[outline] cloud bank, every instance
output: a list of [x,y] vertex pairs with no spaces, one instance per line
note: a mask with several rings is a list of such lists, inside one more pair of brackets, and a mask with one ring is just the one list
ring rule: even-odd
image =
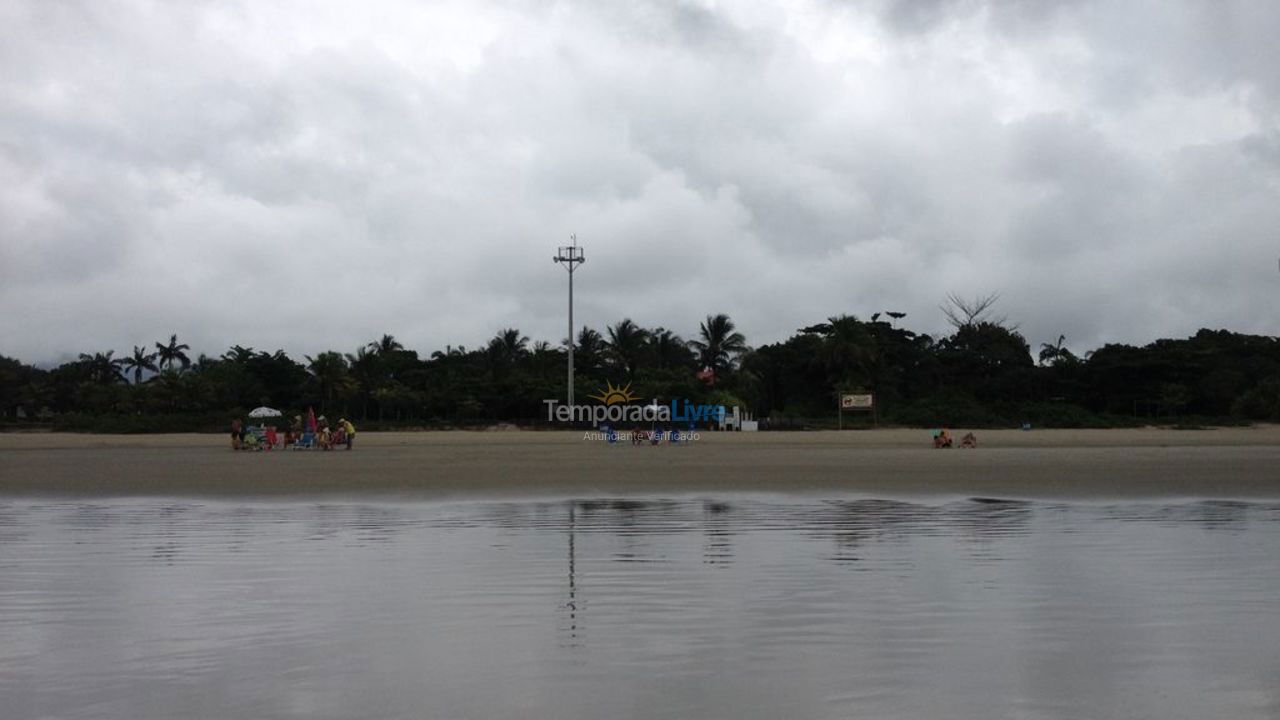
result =
[[1280,43],[1280,4],[1256,3],[923,0],[864,2],[399,2],[51,2],[17,0],[0,8],[0,353],[35,361],[153,341],[172,334],[213,355],[234,343],[300,353],[353,348],[388,331],[421,352],[459,343],[475,347],[505,325],[554,342],[565,337],[565,277],[550,257],[575,232],[589,259],[576,276],[576,319],[597,328],[626,317],[691,335],[707,312],[729,312],[754,345],[774,341],[832,314],[904,310],[908,327],[932,333],[946,328],[937,306],[947,294],[1002,293],[1001,309],[1035,344],[1065,334],[1074,348],[1187,334],[1205,325],[1274,335],[1280,249]]

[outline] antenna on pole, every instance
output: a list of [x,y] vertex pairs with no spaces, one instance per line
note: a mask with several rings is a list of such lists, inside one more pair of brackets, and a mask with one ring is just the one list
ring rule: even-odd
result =
[[568,272],[568,332],[567,405],[574,405],[574,342],[573,301],[573,274],[579,265],[585,262],[583,251],[577,244],[576,234],[571,235],[572,245],[559,247],[557,255],[553,257],[553,261],[564,266]]

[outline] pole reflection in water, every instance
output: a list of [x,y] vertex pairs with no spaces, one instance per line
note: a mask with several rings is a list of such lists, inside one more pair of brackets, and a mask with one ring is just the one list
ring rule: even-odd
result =
[[568,600],[564,607],[568,609],[569,619],[569,637],[571,646],[577,646],[578,630],[577,620],[578,608],[576,583],[575,552],[575,503],[569,502],[568,507],[567,534],[568,538]]
[[733,533],[728,529],[729,525],[727,514],[731,511],[731,507],[728,503],[709,500],[703,500],[703,525],[705,529],[706,541],[703,553],[703,563],[714,566],[731,564],[733,556],[731,538]]

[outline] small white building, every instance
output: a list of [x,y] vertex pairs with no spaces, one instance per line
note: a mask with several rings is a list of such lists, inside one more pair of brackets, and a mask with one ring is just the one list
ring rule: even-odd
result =
[[734,406],[731,411],[727,410],[720,418],[718,422],[718,429],[722,431],[730,430],[737,431],[758,431],[758,421],[754,419],[750,413],[743,412],[738,406]]

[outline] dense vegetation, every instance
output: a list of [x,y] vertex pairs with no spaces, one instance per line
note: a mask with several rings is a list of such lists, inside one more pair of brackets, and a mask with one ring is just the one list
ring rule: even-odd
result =
[[[946,309],[954,332],[938,339],[899,327],[902,314],[865,319],[844,315],[798,330],[791,339],[751,349],[726,315],[708,316],[690,341],[664,328],[642,328],[626,318],[601,332],[583,327],[576,339],[575,361],[579,403],[607,383],[628,386],[640,398],[679,398],[741,406],[778,428],[834,425],[836,398],[841,391],[875,391],[882,424],[985,426],[1030,422],[1041,426],[1096,426],[1156,422],[1280,421],[1280,339],[1204,329],[1188,339],[1158,341],[1144,347],[1110,344],[1078,358],[1059,341],[1033,350],[1016,328],[990,314],[994,296],[970,301],[952,297]],[[564,397],[565,350],[545,342],[532,342],[516,329],[503,329],[483,348],[446,347],[424,358],[388,334],[350,353],[330,351],[300,358],[235,345],[217,357],[193,354],[176,336],[118,357],[113,351],[91,352],[49,370],[0,356],[0,419],[6,427],[41,425],[62,429],[108,431],[213,430],[258,405],[347,415],[369,427],[400,424],[442,426],[514,422],[537,425],[545,416],[544,399]],[[848,416],[848,425],[866,421],[865,416]]]

